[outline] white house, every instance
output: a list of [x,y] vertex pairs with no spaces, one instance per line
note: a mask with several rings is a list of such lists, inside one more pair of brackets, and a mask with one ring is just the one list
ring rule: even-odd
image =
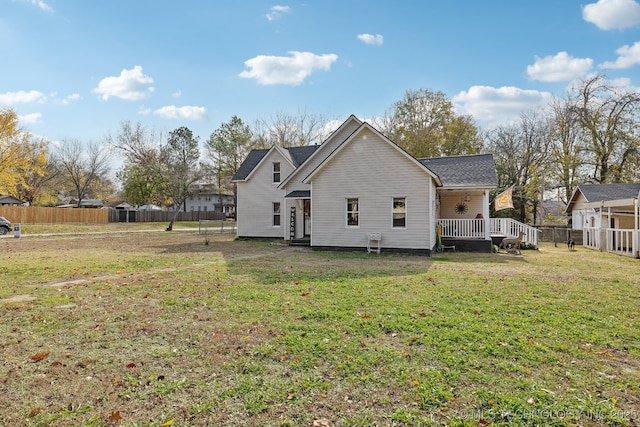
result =
[[640,191],[640,183],[632,183],[630,184],[584,184],[577,186],[567,204],[566,213],[571,215],[573,230],[583,230],[583,245],[588,248],[616,253],[627,256],[638,257],[639,253],[640,213],[638,207],[638,199]]
[[[498,185],[493,157],[489,154],[422,159],[412,157],[369,124],[352,115],[319,146],[283,148],[276,146],[266,150],[252,150],[232,180],[237,184],[237,233],[239,237],[259,237],[280,238],[292,243],[307,244],[315,248],[366,248],[373,243],[385,250],[415,251],[429,253],[441,244],[468,250],[492,251],[492,235],[500,225],[509,226],[508,220],[497,222],[489,219],[489,191]],[[516,234],[516,227],[509,227]]]
[[220,192],[215,185],[211,184],[201,183],[193,186],[191,195],[185,201],[185,211],[190,212],[224,212],[227,216],[231,216],[235,212],[234,193],[229,191],[224,191]]

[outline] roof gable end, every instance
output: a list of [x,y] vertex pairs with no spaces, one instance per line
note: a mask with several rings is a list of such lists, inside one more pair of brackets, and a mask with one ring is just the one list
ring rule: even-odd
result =
[[438,185],[442,185],[440,178],[420,162],[404,150],[394,143],[372,126],[366,122],[363,122],[356,130],[335,149],[310,173],[301,181],[309,184],[313,177],[329,163],[347,146],[353,141],[363,132],[367,130],[371,131],[413,163],[434,179]]

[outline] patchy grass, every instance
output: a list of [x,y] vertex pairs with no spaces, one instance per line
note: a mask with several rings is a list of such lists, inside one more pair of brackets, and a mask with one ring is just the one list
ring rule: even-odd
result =
[[[57,426],[154,426],[235,425],[304,426],[323,420],[334,426],[421,425],[425,426],[520,425],[637,425],[640,421],[640,345],[638,261],[582,249],[572,252],[549,245],[522,255],[450,253],[427,257],[313,251],[260,241],[235,241],[229,235],[208,235],[209,244],[194,232],[171,232],[0,239],[4,255],[0,265],[0,425]],[[31,295],[34,300],[18,301],[20,295]]]

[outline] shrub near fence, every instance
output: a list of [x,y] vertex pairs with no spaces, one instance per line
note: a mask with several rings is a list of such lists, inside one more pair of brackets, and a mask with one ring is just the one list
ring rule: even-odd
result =
[[104,209],[72,208],[38,207],[28,206],[30,207],[18,206],[0,206],[0,215],[6,218],[13,223],[26,224],[68,223],[107,223],[109,220],[108,210]]

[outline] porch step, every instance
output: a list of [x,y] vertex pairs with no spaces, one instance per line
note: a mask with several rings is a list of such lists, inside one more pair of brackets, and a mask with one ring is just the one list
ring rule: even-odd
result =
[[292,246],[310,246],[310,238],[303,238],[301,239],[294,239],[290,241],[289,245]]

